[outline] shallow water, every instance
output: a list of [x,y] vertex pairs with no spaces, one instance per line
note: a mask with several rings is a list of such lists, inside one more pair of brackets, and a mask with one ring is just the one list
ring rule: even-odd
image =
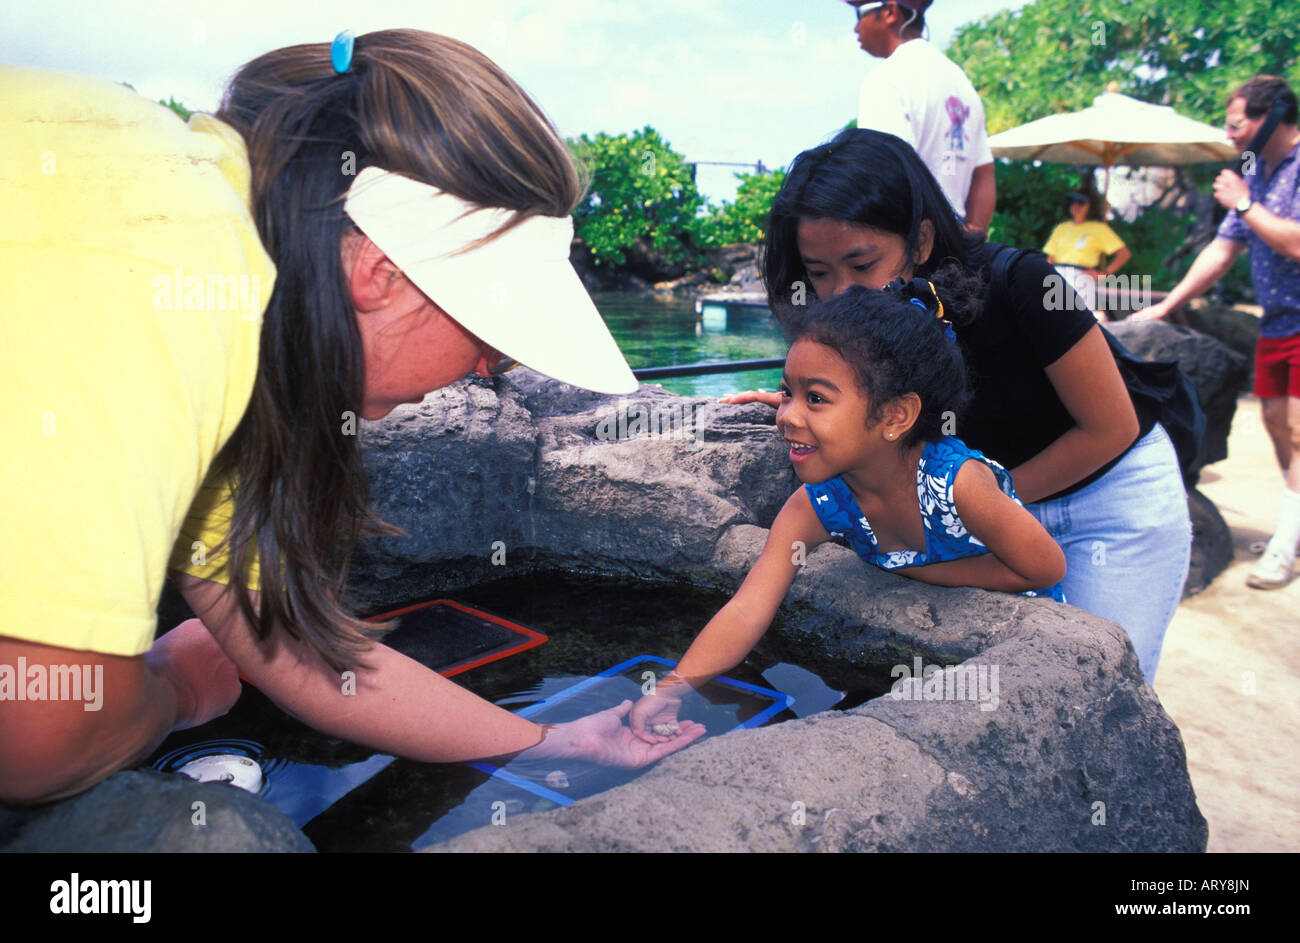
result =
[[[619,785],[645,772],[610,770],[577,763],[512,763],[507,770],[515,782],[465,764],[428,764],[394,758],[317,733],[282,713],[262,694],[249,686],[232,712],[208,725],[171,735],[148,764],[171,770],[204,753],[234,753],[255,758],[263,767],[262,795],[291,817],[321,851],[412,851],[476,827],[508,823],[513,816],[546,809]],[[455,681],[511,711],[539,711],[533,719],[556,723],[638,697],[649,670],[662,674],[678,659],[696,633],[727,599],[726,595],[644,583],[621,584],[560,576],[489,584],[456,594],[456,598],[547,634],[548,643],[456,676]],[[772,723],[829,709],[853,706],[888,689],[889,679],[822,660],[771,631],[747,660],[727,674],[739,684],[719,686],[696,695],[684,706],[681,717],[705,723],[711,737],[747,722]],[[746,689],[746,685],[794,697],[789,709],[771,695]],[[554,698],[579,683],[588,683],[581,692],[555,702]],[[596,674],[623,665],[613,676],[591,681]]]
[[[725,314],[702,319],[696,315],[693,300],[661,300],[641,295],[604,293],[593,296],[598,308],[632,368],[784,357],[788,348],[767,308],[731,308]],[[716,396],[751,389],[777,389],[782,370],[776,369],[691,377],[677,377],[654,381],[669,391],[683,395]]]

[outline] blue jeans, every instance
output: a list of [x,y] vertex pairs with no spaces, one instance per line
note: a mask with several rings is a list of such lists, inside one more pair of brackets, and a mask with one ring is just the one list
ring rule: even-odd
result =
[[1186,495],[1173,446],[1163,427],[1157,423],[1106,475],[1079,491],[1058,499],[1026,505],[1064,550],[1068,568],[1063,584],[1066,602],[1122,625],[1130,636],[1147,683],[1154,681],[1164,635],[1181,598],[1190,563],[1191,527]]

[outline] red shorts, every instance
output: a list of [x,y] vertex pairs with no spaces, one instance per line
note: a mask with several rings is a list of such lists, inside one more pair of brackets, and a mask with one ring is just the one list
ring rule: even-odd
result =
[[1277,338],[1259,337],[1256,353],[1254,392],[1260,399],[1290,396],[1300,398],[1300,334]]

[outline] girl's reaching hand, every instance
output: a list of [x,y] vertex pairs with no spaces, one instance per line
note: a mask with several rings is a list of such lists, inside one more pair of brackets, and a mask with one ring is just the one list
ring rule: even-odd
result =
[[[668,742],[681,735],[681,727],[677,719],[682,701],[680,697],[656,693],[643,696],[632,709],[629,718],[629,725],[632,732],[636,737],[648,744],[658,744]],[[654,729],[658,725],[667,725],[677,729],[675,734],[656,733]]]

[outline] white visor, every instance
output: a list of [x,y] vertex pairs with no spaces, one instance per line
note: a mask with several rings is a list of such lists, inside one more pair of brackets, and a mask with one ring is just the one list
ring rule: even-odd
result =
[[476,206],[429,185],[370,166],[358,173],[345,198],[344,211],[425,295],[470,332],[501,353],[557,380],[601,393],[622,394],[633,392],[638,383],[568,259],[573,231],[572,217],[530,217],[504,234],[466,252],[466,247],[500,229],[518,216],[514,211]]

